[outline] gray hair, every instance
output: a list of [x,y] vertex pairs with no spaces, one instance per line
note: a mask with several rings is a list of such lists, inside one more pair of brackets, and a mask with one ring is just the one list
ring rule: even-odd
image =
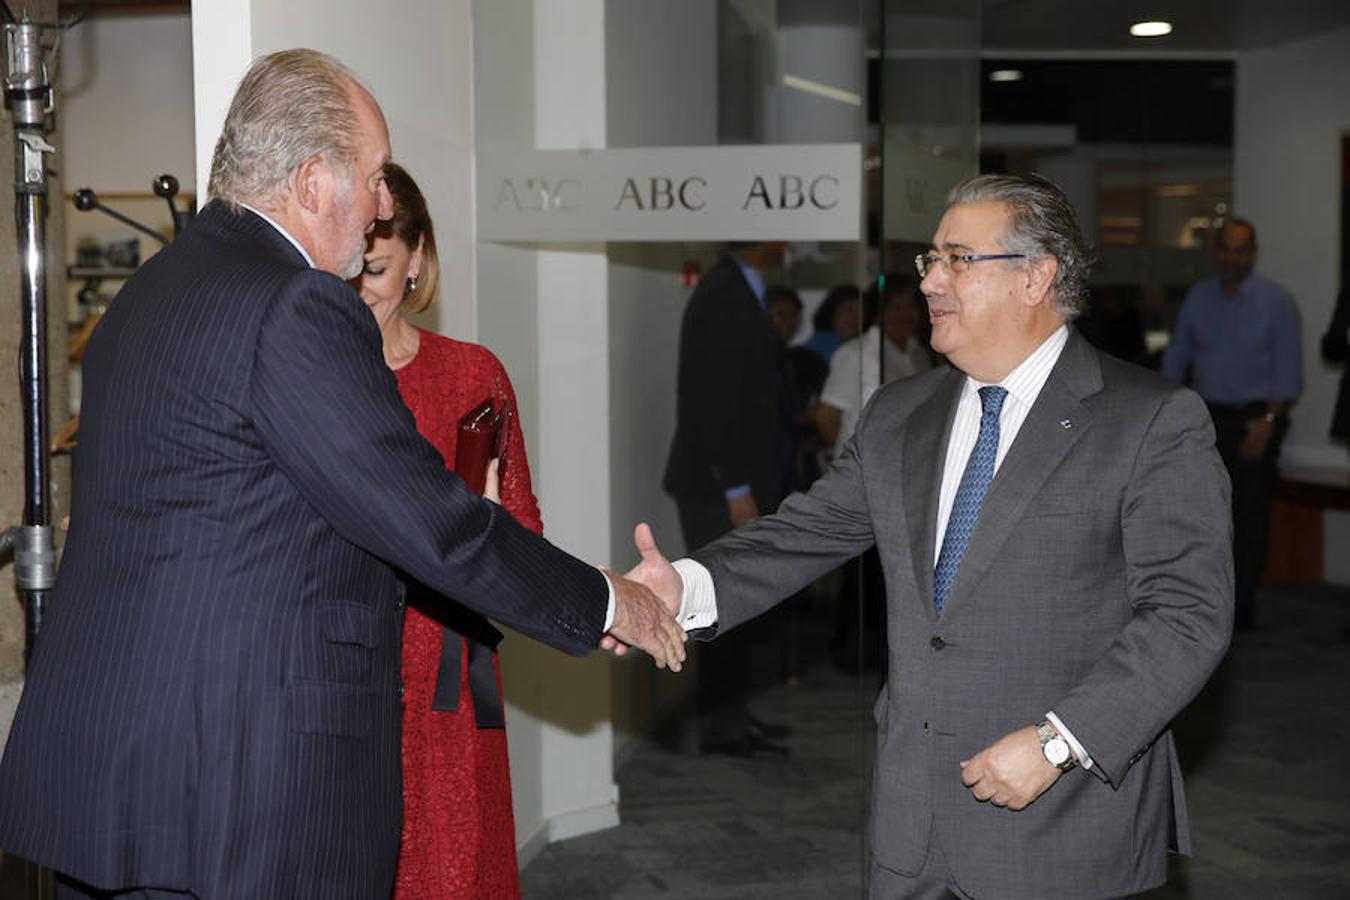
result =
[[307,49],[290,49],[263,56],[254,62],[244,76],[234,96],[213,155],[208,193],[235,208],[242,200],[270,205],[292,172],[306,160],[318,154],[342,158],[349,166],[359,122],[352,107],[351,90],[360,83],[346,67],[326,54]]
[[1040,175],[1021,176],[1002,174],[989,174],[972,178],[953,188],[948,197],[948,205],[982,202],[994,202],[1004,204],[1010,212],[1010,225],[1002,241],[1005,252],[1023,254],[1033,262],[1049,257],[1057,259],[1058,269],[1053,285],[1052,308],[1070,320],[1085,312],[1087,302],[1087,275],[1093,261],[1091,247],[1082,235],[1072,204],[1058,186]]

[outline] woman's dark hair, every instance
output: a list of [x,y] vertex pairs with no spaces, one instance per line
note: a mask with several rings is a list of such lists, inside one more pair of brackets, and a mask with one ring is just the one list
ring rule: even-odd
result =
[[832,332],[835,312],[841,304],[860,299],[860,293],[858,287],[852,284],[840,284],[830,289],[812,317],[812,327],[817,332]]

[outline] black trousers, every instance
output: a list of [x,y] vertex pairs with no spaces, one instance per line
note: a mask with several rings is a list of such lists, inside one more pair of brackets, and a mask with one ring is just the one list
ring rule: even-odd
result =
[[1235,592],[1235,627],[1246,629],[1255,625],[1255,592],[1265,565],[1268,550],[1271,497],[1277,476],[1277,462],[1288,425],[1287,417],[1277,416],[1266,450],[1258,460],[1245,460],[1239,457],[1239,448],[1246,436],[1248,423],[1265,415],[1265,405],[1261,403],[1240,407],[1209,405],[1216,434],[1217,447],[1230,476],[1232,486]]
[[[750,730],[750,715],[747,699],[750,681],[750,652],[764,623],[751,621],[719,636],[714,641],[698,643],[698,681],[697,690],[699,743],[704,745],[739,741],[747,738]],[[687,553],[692,552],[733,529],[726,501],[720,498],[676,498]]]

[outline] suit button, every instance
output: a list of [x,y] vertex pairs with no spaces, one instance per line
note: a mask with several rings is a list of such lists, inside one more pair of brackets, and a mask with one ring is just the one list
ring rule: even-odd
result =
[[405,694],[405,687],[401,682],[399,685],[399,695],[401,699]]
[[928,722],[924,722],[922,728],[924,734],[926,735],[930,734],[930,726]]
[[940,636],[934,635],[930,641],[930,648],[935,651],[940,651],[944,649],[946,645],[945,641]]

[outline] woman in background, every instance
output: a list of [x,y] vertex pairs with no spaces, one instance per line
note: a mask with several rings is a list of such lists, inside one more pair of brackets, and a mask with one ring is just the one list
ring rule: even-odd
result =
[[[502,637],[485,618],[417,584],[410,583],[402,646],[403,715],[402,730],[403,824],[395,893],[396,899],[519,897],[512,804],[496,642]],[[390,163],[384,173],[395,206],[392,220],[378,223],[368,241],[364,272],[353,282],[380,325],[385,358],[421,434],[439,450],[448,465],[454,462],[460,417],[486,400],[510,411],[500,467],[500,502],[520,523],[539,533],[543,527],[532,488],[512,388],[504,368],[491,352],[479,345],[449,339],[416,327],[403,316],[425,311],[435,299],[439,271],[434,235],[423,195],[405,170]]]
[[830,289],[815,312],[812,321],[814,332],[804,345],[817,354],[828,365],[836,350],[846,341],[855,337],[871,323],[864,323],[859,289],[853,284],[840,284]]

